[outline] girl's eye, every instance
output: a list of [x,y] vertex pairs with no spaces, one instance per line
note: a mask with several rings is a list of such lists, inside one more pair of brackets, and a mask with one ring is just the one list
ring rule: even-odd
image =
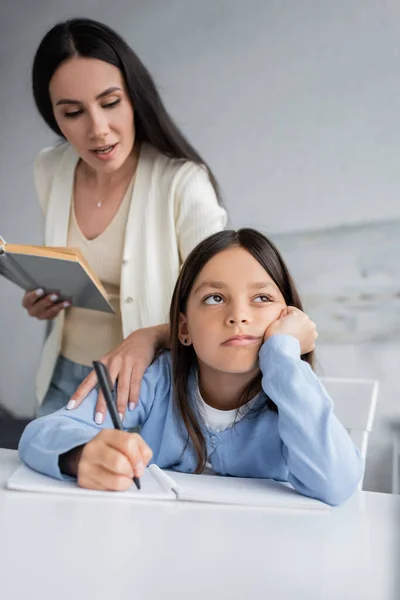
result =
[[262,303],[271,302],[272,300],[273,299],[269,296],[264,294],[263,295],[259,295],[254,298],[254,301],[258,303]]
[[212,305],[220,304],[224,301],[223,300],[222,296],[218,295],[213,295],[206,297],[203,302],[205,303],[203,304]]

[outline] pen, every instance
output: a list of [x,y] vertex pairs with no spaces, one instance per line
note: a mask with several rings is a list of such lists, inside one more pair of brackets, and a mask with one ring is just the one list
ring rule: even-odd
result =
[[[100,388],[103,394],[115,429],[123,430],[123,426],[120,419],[113,397],[112,385],[109,373],[106,366],[102,363],[98,361],[93,361],[93,366],[95,370]],[[133,475],[133,480],[138,490],[141,488],[139,478]]]

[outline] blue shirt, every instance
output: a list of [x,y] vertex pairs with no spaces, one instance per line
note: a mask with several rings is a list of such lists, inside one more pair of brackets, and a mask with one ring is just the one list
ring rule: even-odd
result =
[[[245,417],[224,431],[218,433],[201,426],[207,445],[207,459],[218,474],[245,477],[268,478],[289,482],[299,493],[319,499],[331,505],[338,505],[351,496],[356,489],[363,473],[364,464],[360,454],[342,425],[333,413],[333,402],[308,364],[300,359],[299,341],[291,336],[280,334],[271,337],[262,346],[259,353],[263,389],[253,407]],[[171,356],[166,351],[147,369],[142,382],[138,406],[135,410],[126,412],[123,424],[126,429],[140,425],[142,437],[153,450],[152,462],[160,467],[190,473],[196,469],[197,459],[193,446],[187,443],[187,433],[174,408]],[[98,392],[94,389],[76,410],[62,409],[55,413],[32,421],[24,431],[19,446],[21,460],[35,470],[59,479],[64,477],[59,468],[59,456],[64,453],[91,440],[103,428],[112,428],[109,414],[101,426],[92,421]],[[197,408],[197,389],[195,372],[189,378],[189,401]],[[265,401],[266,393],[278,406],[278,414],[268,409],[257,410]]]

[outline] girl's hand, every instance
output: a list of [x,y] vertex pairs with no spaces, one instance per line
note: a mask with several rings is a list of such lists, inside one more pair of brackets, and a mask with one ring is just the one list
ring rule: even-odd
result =
[[78,460],[76,473],[78,485],[84,488],[102,490],[123,491],[132,486],[133,476],[141,477],[152,456],[152,451],[140,435],[112,429],[104,429],[81,449]]
[[71,306],[71,302],[69,301],[60,302],[58,293],[46,294],[43,289],[40,288],[32,291],[26,292],[23,298],[22,305],[27,311],[30,316],[35,317],[40,320],[51,320],[58,316],[61,311]]
[[301,356],[315,349],[315,343],[318,336],[315,323],[303,312],[295,307],[290,306],[282,310],[280,317],[269,326],[265,332],[264,337],[264,341],[275,334],[285,334],[290,335],[298,339],[300,343]]
[[[133,410],[138,401],[140,388],[143,376],[146,370],[150,365],[158,349],[168,346],[169,338],[169,325],[162,325],[138,330],[131,334],[115,349],[102,358],[101,362],[107,366],[113,386],[118,378],[117,389],[117,410],[123,417],[129,401],[129,409]],[[67,409],[73,409],[80,405],[97,383],[96,372],[92,371],[83,381],[72,396],[67,405]],[[95,422],[100,425],[104,420],[107,409],[103,394],[99,391],[95,412]]]

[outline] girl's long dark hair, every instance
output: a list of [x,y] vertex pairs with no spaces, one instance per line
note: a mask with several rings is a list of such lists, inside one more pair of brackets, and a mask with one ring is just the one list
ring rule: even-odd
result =
[[[270,276],[281,292],[287,305],[303,310],[302,303],[295,284],[278,250],[273,243],[258,231],[248,228],[237,230],[227,230],[214,234],[197,245],[187,258],[182,268],[173,293],[170,311],[171,337],[171,348],[176,409],[188,432],[188,442],[192,443],[197,456],[196,474],[203,471],[207,460],[207,450],[204,436],[196,415],[196,409],[189,400],[188,385],[189,375],[192,368],[197,365],[197,359],[193,346],[184,346],[179,339],[179,330],[180,314],[185,313],[188,299],[195,282],[203,268],[209,260],[223,250],[234,247],[241,247],[247,250],[260,264]],[[244,401],[249,400],[252,394],[257,393],[261,388],[261,371],[250,384],[244,395]],[[314,369],[314,352],[312,351],[300,357]],[[264,407],[277,412],[277,407],[271,399],[267,398]]]
[[56,122],[52,107],[49,90],[49,84],[57,68],[66,60],[77,56],[102,60],[118,68],[122,73],[131,102],[134,108],[136,137],[137,142],[147,142],[169,157],[179,159],[192,161],[197,164],[205,166],[219,202],[222,203],[219,185],[211,170],[195,149],[191,146],[167,112],[154,82],[149,72],[128,44],[115,32],[107,26],[94,20],[81,18],[69,20],[55,25],[43,38],[35,54],[32,71],[32,81],[33,93],[36,105],[45,122],[58,136],[64,137]]

